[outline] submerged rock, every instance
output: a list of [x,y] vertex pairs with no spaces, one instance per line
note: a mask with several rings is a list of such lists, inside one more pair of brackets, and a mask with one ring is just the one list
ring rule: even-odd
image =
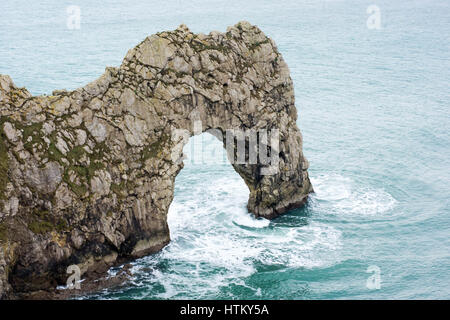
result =
[[[248,211],[259,217],[273,218],[304,203],[312,189],[307,173],[308,163],[302,154],[302,138],[296,123],[293,84],[286,64],[273,41],[247,22],[240,22],[223,33],[193,34],[183,25],[173,31],[152,35],[128,52],[119,68],[108,68],[99,79],[75,91],[56,91],[50,96],[31,96],[26,89],[16,87],[8,76],[0,76],[0,298],[21,297],[26,293],[49,290],[66,283],[68,265],[78,265],[83,277],[103,272],[113,265],[160,250],[170,242],[167,214],[173,195],[175,177],[182,168],[182,148],[188,137],[208,130],[223,142],[234,168],[245,181],[250,191]],[[264,139],[267,130],[279,133]],[[251,146],[252,137],[260,140]],[[243,150],[239,155],[239,141]],[[274,158],[275,162],[261,161]],[[260,152],[253,158],[253,151]]]

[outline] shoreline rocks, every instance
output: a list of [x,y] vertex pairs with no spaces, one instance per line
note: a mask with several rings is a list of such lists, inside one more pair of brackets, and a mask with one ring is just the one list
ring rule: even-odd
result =
[[[296,124],[297,117],[293,85],[288,68],[274,42],[256,27],[246,22],[240,22],[223,33],[194,34],[184,25],[173,31],[163,32],[150,36],[128,52],[119,68],[108,67],[100,78],[75,91],[55,90],[51,96],[33,96],[24,88],[17,88],[9,76],[0,75],[0,298],[12,298],[35,292],[51,291],[67,281],[67,266],[78,265],[83,276],[103,273],[112,266],[158,251],[170,242],[167,214],[173,195],[175,177],[182,168],[182,148],[188,137],[198,133],[214,129],[226,148],[226,132],[233,130],[249,131],[268,130],[279,132],[277,144],[259,144],[258,149],[276,155],[278,161],[269,168],[267,164],[231,162],[250,189],[248,210],[256,216],[272,219],[286,211],[303,205],[312,189],[308,176],[308,163],[302,152],[302,136]],[[250,148],[245,144],[245,158],[250,158]],[[233,158],[238,147],[233,147],[228,155]],[[173,134],[180,131],[188,136],[183,138]],[[273,173],[267,174],[268,169],[276,169]]]

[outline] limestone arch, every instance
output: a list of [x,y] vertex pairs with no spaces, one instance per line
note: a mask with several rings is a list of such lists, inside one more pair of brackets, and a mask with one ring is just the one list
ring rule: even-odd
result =
[[[8,76],[0,76],[0,114],[1,118],[0,167],[2,182],[0,186],[0,241],[8,246],[0,246],[0,297],[8,291],[25,292],[47,288],[66,279],[65,267],[76,263],[84,274],[99,271],[119,262],[158,251],[170,241],[167,223],[167,212],[173,197],[175,178],[183,166],[172,156],[180,153],[180,141],[174,138],[174,132],[182,129],[189,137],[198,129],[203,132],[214,128],[223,134],[221,138],[226,148],[228,131],[256,131],[259,139],[263,131],[279,131],[277,145],[269,149],[278,159],[275,174],[261,175],[268,163],[231,163],[250,189],[248,211],[259,217],[273,218],[304,203],[312,189],[308,176],[308,163],[302,153],[302,136],[298,128],[293,85],[288,68],[274,42],[257,28],[246,22],[240,22],[223,33],[195,34],[182,25],[178,29],[150,36],[128,52],[119,68],[108,68],[100,78],[82,88],[73,91],[59,90],[49,96],[33,97],[25,88],[17,88]],[[249,144],[244,144],[244,159],[249,155]],[[229,151],[234,154],[239,147],[238,140]],[[201,121],[201,128],[194,128],[193,120]]]

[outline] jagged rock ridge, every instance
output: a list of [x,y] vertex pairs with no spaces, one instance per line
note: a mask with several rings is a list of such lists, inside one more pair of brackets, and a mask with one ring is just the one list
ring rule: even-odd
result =
[[66,282],[66,267],[76,263],[84,274],[103,272],[114,264],[158,251],[170,241],[166,214],[173,198],[174,180],[184,164],[173,160],[173,153],[181,155],[182,149],[172,137],[173,130],[184,129],[194,135],[193,116],[203,124],[201,130],[216,129],[223,132],[229,129],[280,129],[278,174],[260,175],[260,164],[232,164],[251,190],[247,209],[257,216],[271,218],[303,204],[312,190],[307,173],[308,163],[302,153],[302,138],[296,123],[297,116],[292,82],[287,66],[273,41],[247,22],[240,22],[223,33],[193,34],[183,25],[174,31],[152,35],[127,53],[120,68],[108,68],[99,79],[75,91],[56,90],[51,96],[32,96],[25,88],[16,88],[9,76],[0,76],[0,297],[51,288]]

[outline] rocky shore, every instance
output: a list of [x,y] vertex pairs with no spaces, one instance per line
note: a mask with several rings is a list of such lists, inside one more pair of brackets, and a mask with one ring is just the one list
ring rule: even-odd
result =
[[54,298],[52,293],[57,286],[66,284],[68,266],[77,264],[83,278],[92,278],[105,273],[110,267],[160,250],[170,242],[167,214],[173,195],[175,177],[182,168],[182,148],[186,141],[172,134],[182,129],[191,136],[197,133],[193,123],[201,123],[201,133],[211,129],[223,133],[224,147],[226,130],[280,130],[277,148],[270,148],[279,157],[274,174],[261,174],[267,164],[255,163],[231,163],[251,190],[247,209],[257,217],[273,218],[304,203],[312,189],[307,173],[308,163],[302,152],[302,136],[296,124],[297,116],[294,100],[294,91],[288,68],[274,42],[256,27],[246,22],[240,22],[223,33],[194,34],[184,25],[173,31],[163,32],[150,36],[128,52],[119,68],[108,67],[100,78],[74,91],[59,90],[48,96],[33,96],[24,88],[17,88],[9,76],[0,75],[0,299],[29,297]]

